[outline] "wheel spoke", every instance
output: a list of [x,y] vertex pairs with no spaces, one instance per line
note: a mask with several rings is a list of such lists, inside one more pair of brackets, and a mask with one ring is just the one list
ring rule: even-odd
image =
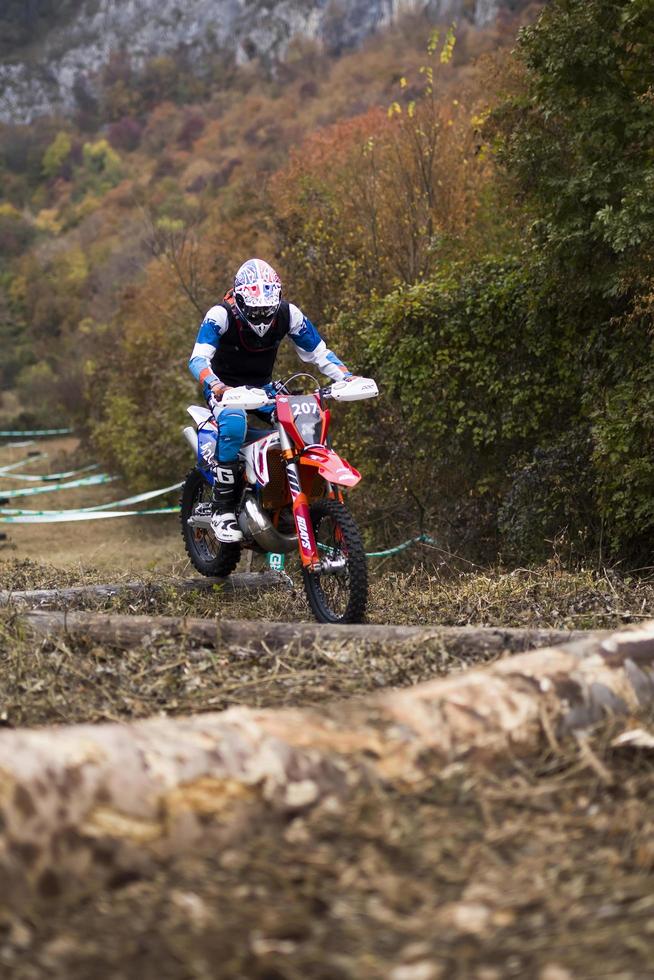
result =
[[[342,503],[334,501],[319,501],[312,505],[311,512],[317,546],[321,559],[326,565],[323,571],[305,574],[305,586],[311,606],[317,618],[323,622],[356,622],[362,620],[367,598],[367,575],[364,552],[359,533],[352,517]],[[331,562],[335,567],[329,568]]]
[[220,544],[210,529],[205,527],[189,525],[188,520],[194,516],[210,517],[212,496],[212,489],[198,470],[194,469],[187,476],[182,491],[180,512],[181,528],[187,552],[194,567],[203,575],[225,576],[230,574],[238,564],[241,551],[240,544]]
[[[328,573],[316,575],[316,584],[323,596],[328,607],[339,617],[343,615],[347,607],[349,596],[349,570],[346,564],[344,571],[338,574]],[[342,547],[342,534],[338,525],[331,517],[324,517],[318,528],[318,539],[324,546],[324,553],[330,562],[342,556],[347,556],[346,552]]]
[[[196,547],[202,558],[206,561],[210,561],[216,558],[218,554],[218,543],[214,536],[210,531],[200,528],[194,528],[194,536]],[[191,513],[194,515],[199,505],[205,504],[211,502],[211,489],[208,484],[203,481],[199,484],[196,494],[194,495]]]

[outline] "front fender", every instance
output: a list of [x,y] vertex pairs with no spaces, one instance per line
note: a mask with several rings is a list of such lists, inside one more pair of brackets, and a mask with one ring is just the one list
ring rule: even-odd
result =
[[306,465],[316,467],[320,475],[328,482],[343,487],[354,487],[361,479],[361,474],[353,467],[332,450],[324,446],[316,445],[307,448],[302,454],[299,465]]

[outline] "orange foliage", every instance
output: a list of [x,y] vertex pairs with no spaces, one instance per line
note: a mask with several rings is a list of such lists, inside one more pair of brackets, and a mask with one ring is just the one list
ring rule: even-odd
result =
[[432,68],[423,68],[422,88],[401,77],[399,97],[386,111],[377,108],[313,134],[290,157],[288,164],[274,176],[270,185],[275,206],[278,246],[297,294],[313,303],[314,311],[326,316],[341,304],[343,295],[385,292],[399,282],[412,282],[429,274],[474,224],[480,192],[486,180],[488,165],[479,154],[476,114],[486,94],[478,78],[473,78],[456,99],[447,93],[447,78],[440,80],[438,95]]

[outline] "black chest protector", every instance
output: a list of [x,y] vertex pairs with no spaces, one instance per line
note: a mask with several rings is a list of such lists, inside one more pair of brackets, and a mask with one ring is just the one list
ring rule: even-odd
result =
[[225,302],[219,304],[227,311],[228,325],[226,332],[221,335],[218,348],[211,361],[212,370],[222,382],[230,386],[248,385],[260,387],[270,382],[279,346],[283,338],[289,333],[290,319],[289,303],[282,301],[274,321],[263,337],[260,337],[234,313],[229,303]]

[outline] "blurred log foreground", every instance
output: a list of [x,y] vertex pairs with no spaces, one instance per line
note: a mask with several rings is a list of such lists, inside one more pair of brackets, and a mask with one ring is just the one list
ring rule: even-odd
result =
[[551,744],[565,732],[587,728],[609,713],[634,713],[654,701],[654,621],[638,629],[503,658],[487,667],[367,699],[333,704],[317,710],[256,710],[240,708],[182,719],[158,718],[127,725],[80,726],[0,733],[0,900],[16,909],[107,885],[114,886],[152,872],[161,860],[208,843],[217,849],[233,849],[260,820],[285,823],[311,806],[341,807],[357,786],[381,784],[409,794],[438,779],[444,768],[458,759],[482,765],[507,749],[516,755],[538,749],[546,736]]

